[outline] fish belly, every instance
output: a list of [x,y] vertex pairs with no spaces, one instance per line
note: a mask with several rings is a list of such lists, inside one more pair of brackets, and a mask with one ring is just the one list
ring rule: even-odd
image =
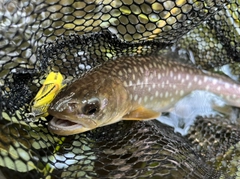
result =
[[220,97],[212,93],[206,91],[196,90],[191,93],[177,102],[172,110],[167,115],[163,115],[158,118],[157,119],[157,120],[174,128],[174,130],[182,135],[186,135],[191,125],[193,125],[197,116],[211,116],[219,115],[223,116],[226,115],[230,116],[230,118],[234,124],[236,119],[235,113],[233,113],[232,107],[227,105],[225,101]]

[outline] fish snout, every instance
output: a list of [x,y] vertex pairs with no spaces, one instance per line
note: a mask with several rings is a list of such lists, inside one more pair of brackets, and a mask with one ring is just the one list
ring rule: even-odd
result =
[[74,102],[68,102],[66,105],[66,106],[65,110],[69,113],[72,113],[78,111],[78,103]]
[[58,114],[61,115],[75,114],[78,113],[78,103],[73,101],[74,102],[68,101],[70,102],[67,102],[59,104],[57,103],[53,104],[52,103],[48,109],[48,113],[54,116]]

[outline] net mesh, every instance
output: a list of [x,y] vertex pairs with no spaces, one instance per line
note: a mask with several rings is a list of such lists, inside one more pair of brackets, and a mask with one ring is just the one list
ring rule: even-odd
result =
[[236,0],[225,1],[215,0],[178,0],[174,1],[162,0],[94,0],[77,1],[69,0],[23,0],[0,0],[0,128],[0,165],[3,176],[7,178],[68,178],[236,178],[240,177],[240,161],[239,128],[230,124],[227,119],[218,116],[198,118],[186,138],[174,133],[173,129],[156,121],[136,122],[122,122],[77,135],[66,137],[57,136],[48,132],[47,125],[52,116],[44,117],[29,122],[30,103],[40,88],[47,74],[52,71],[62,72],[68,84],[93,67],[106,61],[115,59],[121,56],[134,56],[170,53],[177,56],[185,63],[190,63],[193,56],[196,67],[208,70],[230,64],[232,72],[238,77],[239,73],[240,39],[239,33],[240,29],[240,2]]

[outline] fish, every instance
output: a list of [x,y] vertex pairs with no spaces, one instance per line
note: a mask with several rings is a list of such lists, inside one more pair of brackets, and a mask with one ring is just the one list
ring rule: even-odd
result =
[[51,103],[48,109],[48,113],[53,116],[48,125],[49,131],[56,134],[65,136],[85,132],[103,126],[112,124],[122,120],[152,120],[158,118],[162,113],[171,111],[177,102],[194,91],[198,90],[206,91],[218,96],[229,105],[233,106],[240,107],[240,84],[226,76],[202,70],[193,66],[181,63],[174,59],[168,57],[155,55],[157,56],[122,57],[109,61],[91,69],[62,90]]

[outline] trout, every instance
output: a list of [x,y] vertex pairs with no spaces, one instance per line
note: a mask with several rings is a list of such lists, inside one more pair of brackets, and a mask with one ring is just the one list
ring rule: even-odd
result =
[[149,120],[158,118],[164,112],[169,112],[179,100],[190,94],[192,92],[198,90],[206,91],[218,96],[229,105],[233,106],[240,107],[240,85],[228,77],[213,73],[207,72],[165,57],[157,56],[151,56],[147,57],[122,57],[115,60],[109,61],[101,65],[94,68],[68,86],[57,95],[48,108],[48,113],[54,117],[49,123],[48,127],[51,132],[60,135],[70,135],[80,133],[117,122],[121,120]]

